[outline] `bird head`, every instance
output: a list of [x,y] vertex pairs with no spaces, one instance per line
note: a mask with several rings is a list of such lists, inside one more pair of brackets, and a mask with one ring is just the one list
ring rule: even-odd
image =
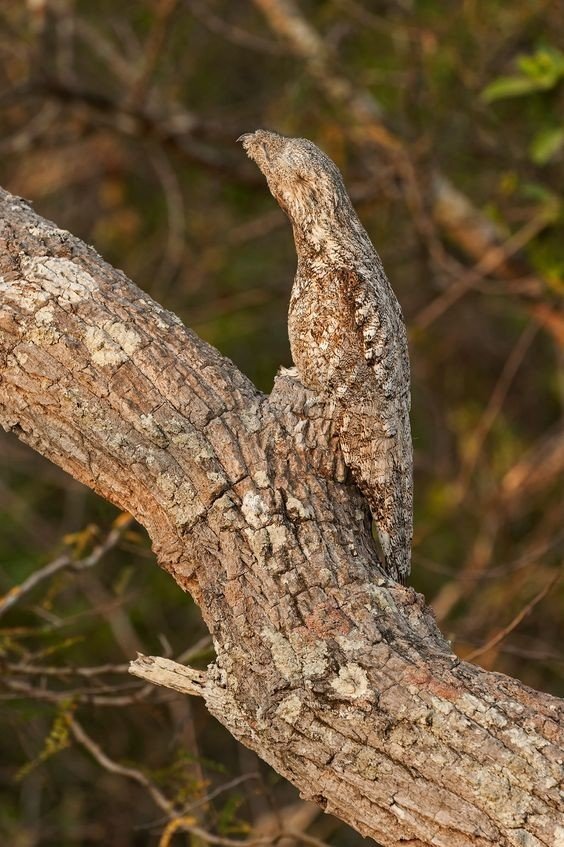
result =
[[306,225],[313,220],[320,221],[335,218],[341,209],[350,204],[340,172],[332,160],[312,142],[306,139],[286,137],[266,130],[259,129],[254,132],[244,134],[238,139],[249,157],[255,162],[266,178],[270,191],[295,226]]

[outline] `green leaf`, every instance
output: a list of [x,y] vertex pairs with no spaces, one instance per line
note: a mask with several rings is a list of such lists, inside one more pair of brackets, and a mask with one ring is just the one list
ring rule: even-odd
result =
[[527,76],[502,76],[492,81],[482,92],[481,97],[485,102],[490,103],[504,98],[520,96],[541,90],[542,88],[537,79]]
[[551,47],[544,47],[538,49],[534,54],[528,55],[520,56],[517,62],[520,71],[525,75],[536,80],[541,88],[546,89],[553,88],[564,74],[564,54],[560,51]]
[[551,202],[558,201],[558,194],[550,190],[547,186],[537,182],[529,182],[531,181],[522,183],[519,187],[519,195],[524,198],[545,204]]
[[534,137],[529,150],[531,158],[536,165],[543,165],[550,161],[564,146],[564,126],[560,127],[546,127],[540,130]]
[[517,65],[520,73],[512,76],[501,76],[491,82],[484,90],[481,96],[487,102],[492,102],[496,100],[549,90],[555,87],[564,76],[564,53],[552,47],[546,46],[538,49],[532,54],[518,56]]

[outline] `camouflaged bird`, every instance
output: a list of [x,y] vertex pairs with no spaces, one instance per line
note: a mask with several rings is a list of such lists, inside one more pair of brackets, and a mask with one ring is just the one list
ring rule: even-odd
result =
[[322,396],[336,400],[339,415],[339,433],[342,452],[356,482],[368,501],[384,555],[386,572],[395,579],[404,582],[409,572],[412,530],[412,447],[409,418],[410,398],[410,375],[406,332],[401,309],[386,276],[379,257],[354,210],[338,168],[313,142],[300,138],[288,138],[262,129],[239,138],[248,156],[254,160],[266,178],[271,192],[292,223],[298,262],[289,308],[289,336],[293,359],[302,383]]

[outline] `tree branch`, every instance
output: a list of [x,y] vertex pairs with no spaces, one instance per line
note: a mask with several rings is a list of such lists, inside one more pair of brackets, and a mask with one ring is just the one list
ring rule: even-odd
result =
[[564,839],[559,781],[562,775],[562,702],[505,677],[459,661],[439,632],[431,612],[413,590],[390,583],[380,571],[363,500],[348,482],[336,443],[331,410],[307,392],[289,371],[279,376],[269,398],[261,395],[233,364],[201,340],[80,241],[36,215],[22,200],[0,193],[0,422],[37,450],[137,518],[149,530],[160,564],[197,600],[213,638],[217,658],[205,673],[182,669],[165,660],[137,660],[136,674],[203,696],[210,711],[239,739],[295,784],[304,795],[384,845],[448,845],[452,847],[526,845],[553,847]]

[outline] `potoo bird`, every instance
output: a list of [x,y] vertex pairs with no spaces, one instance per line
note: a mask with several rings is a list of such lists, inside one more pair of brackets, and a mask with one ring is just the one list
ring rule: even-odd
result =
[[292,223],[298,262],[289,305],[289,338],[294,363],[303,384],[318,394],[336,401],[341,449],[352,476],[367,499],[376,526],[388,574],[403,583],[409,572],[412,535],[412,447],[409,418],[410,400],[410,375],[406,332],[401,309],[383,269],[382,263],[353,207],[338,168],[317,146],[307,139],[285,137],[269,131],[260,130],[240,136],[245,151],[264,174],[272,194]]

